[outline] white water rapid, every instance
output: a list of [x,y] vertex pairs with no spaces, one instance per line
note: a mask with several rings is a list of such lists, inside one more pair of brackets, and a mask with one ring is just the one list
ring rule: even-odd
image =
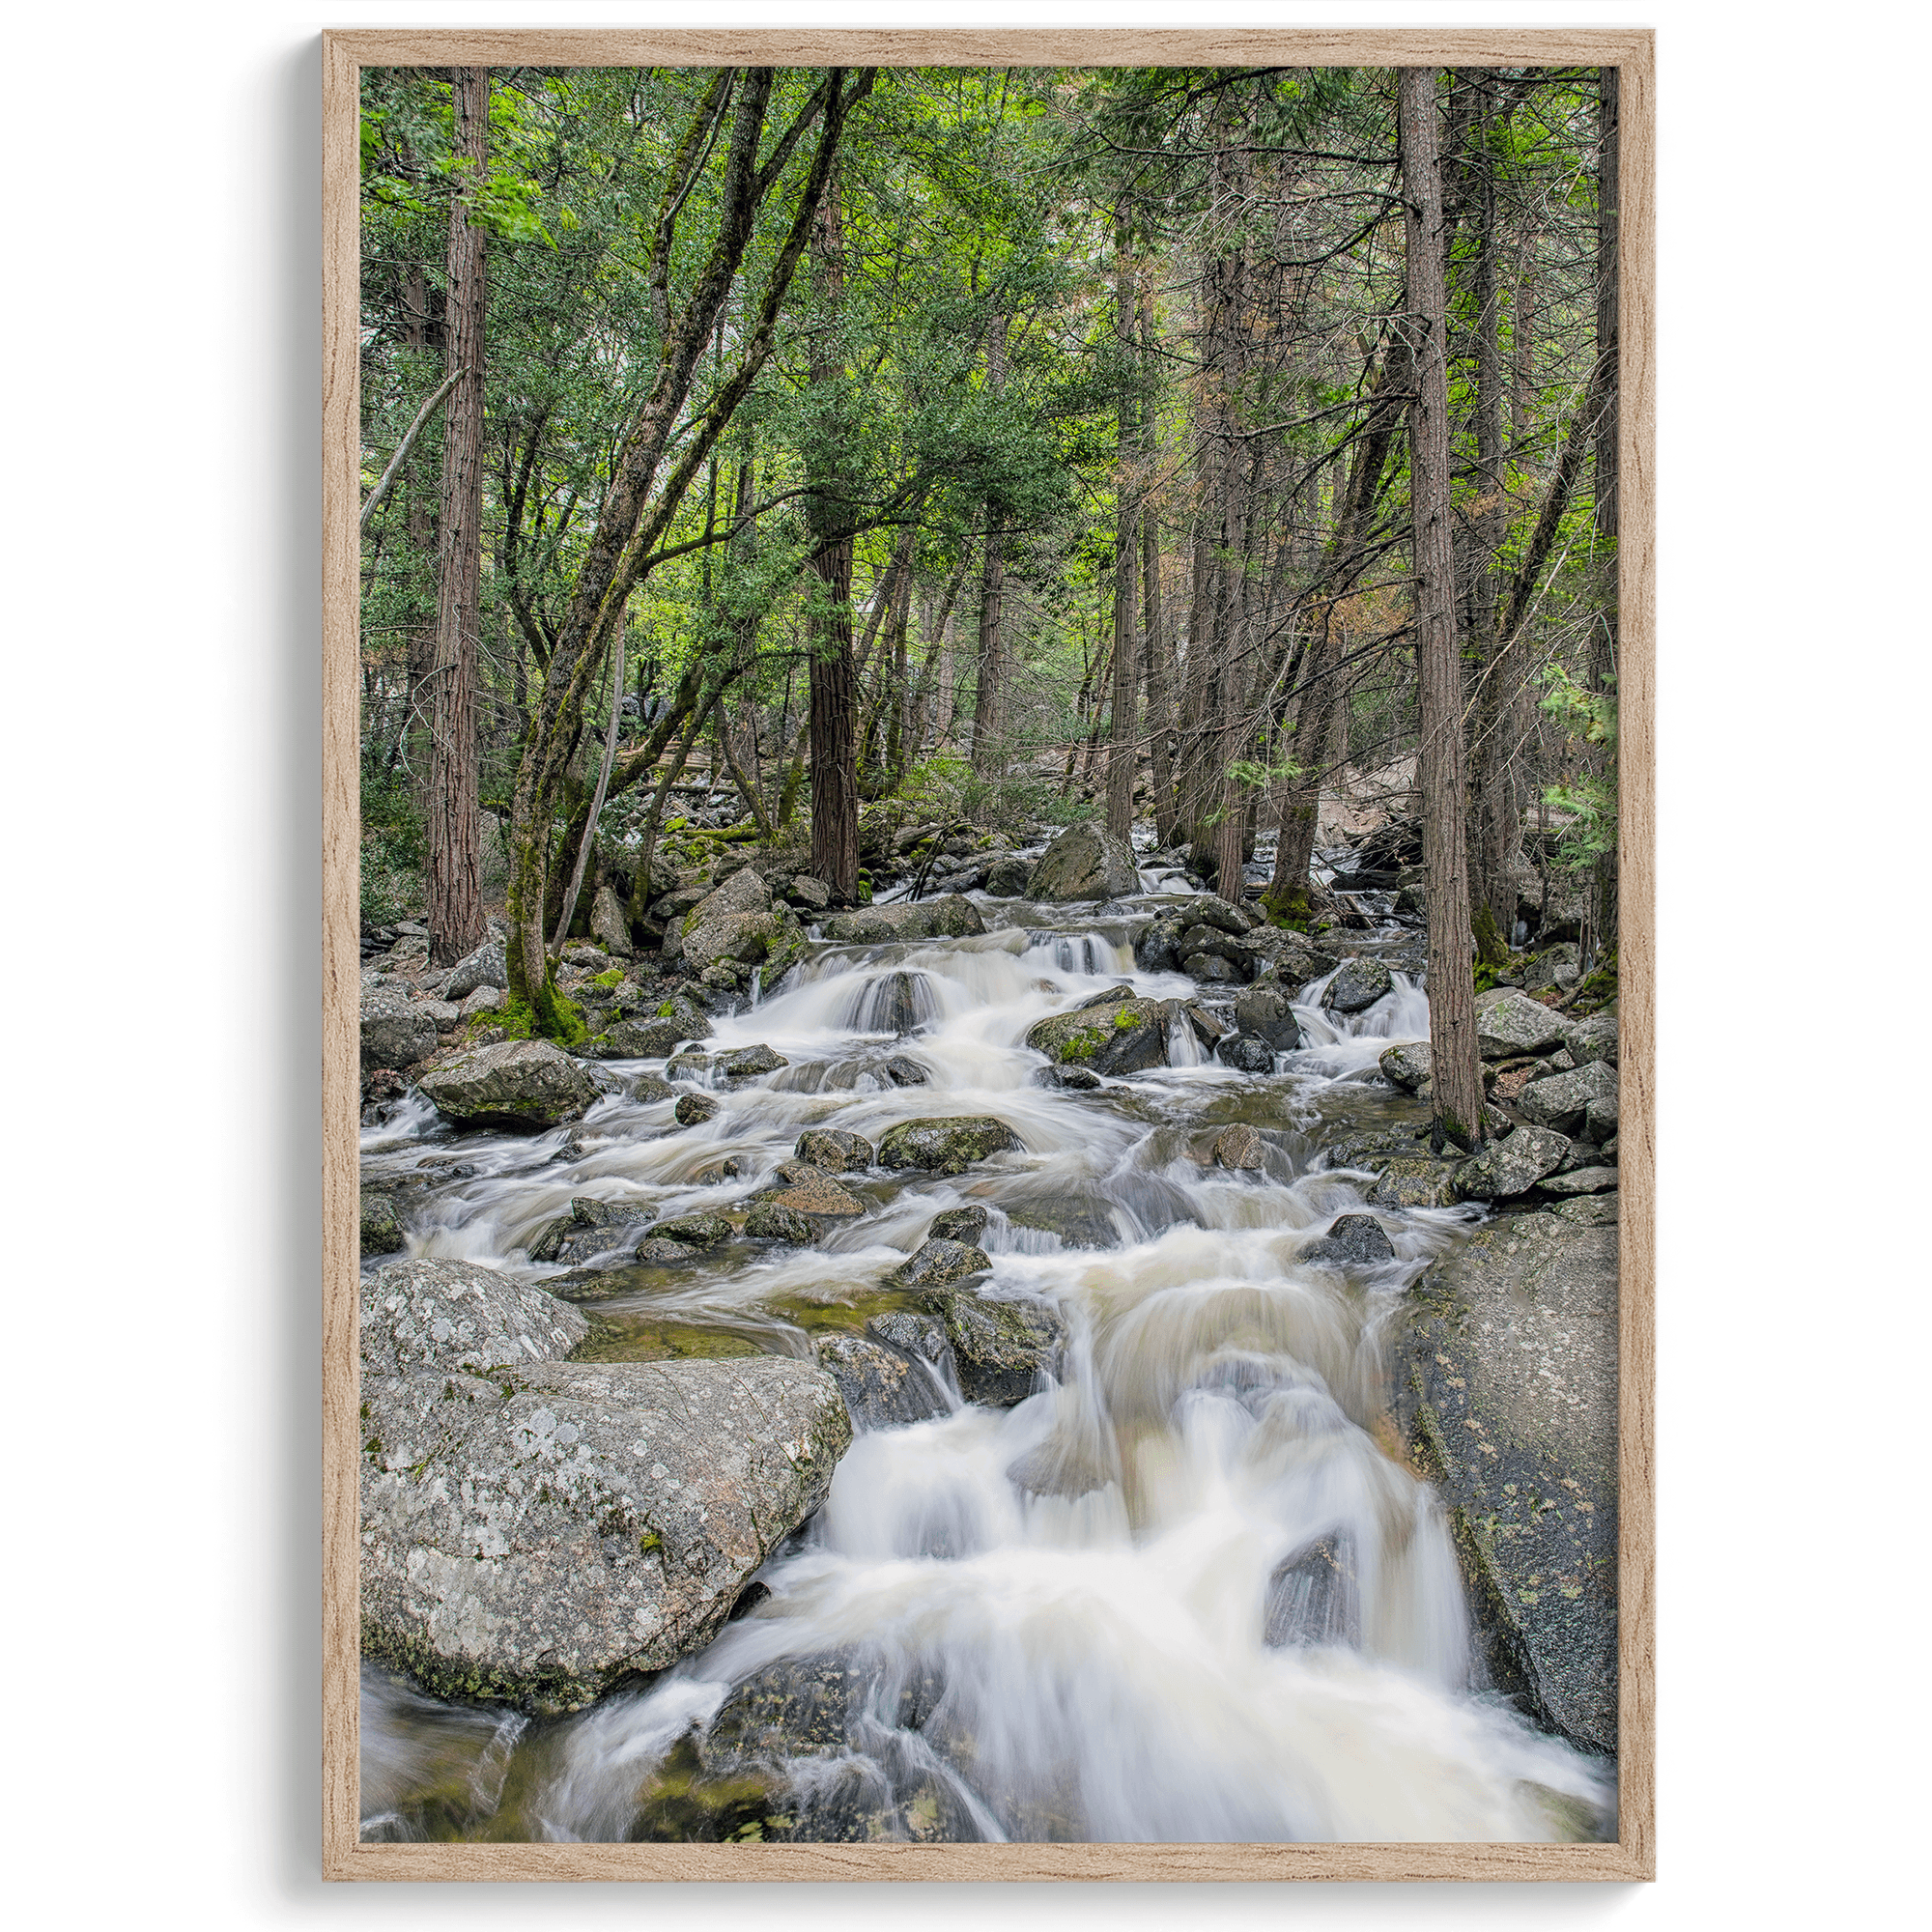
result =
[[[739,1204],[767,1183],[806,1125],[832,1124],[870,1138],[917,1116],[996,1115],[1025,1145],[957,1177],[844,1175],[867,1210],[804,1250],[735,1242],[676,1270],[631,1268],[592,1312],[683,1354],[719,1347],[810,1356],[815,1339],[893,1303],[886,1282],[939,1210],[971,1202],[989,1208],[983,1295],[1054,1303],[1070,1325],[1061,1379],[1009,1410],[960,1405],[932,1421],[857,1435],[819,1516],[759,1573],[771,1596],[649,1687],[550,1723],[433,1703],[372,1668],[365,1674],[363,1809],[368,1833],[622,1840],[690,1766],[680,1754],[749,1677],[788,1661],[847,1659],[862,1674],[861,1720],[838,1747],[791,1758],[786,1813],[796,1836],[834,1836],[856,1814],[895,1836],[1163,1841],[1540,1839],[1614,1833],[1614,1793],[1604,1766],[1543,1735],[1472,1679],[1463,1591],[1446,1522],[1388,1429],[1378,1330],[1409,1280],[1463,1231],[1474,1209],[1364,1210],[1364,1174],[1328,1168],[1320,1150],[1346,1130],[1415,1118],[1415,1105],[1374,1077],[1389,1041],[1427,1037],[1427,1001],[1410,980],[1350,1020],[1323,1010],[1316,980],[1297,1006],[1305,1044],[1262,1078],[1218,1065],[1179,1024],[1167,1066],[1079,1093],[1042,1084],[1026,1029],[1123,979],[1155,998],[1199,998],[1193,980],[1137,973],[1120,922],[886,948],[818,947],[789,983],[717,1027],[706,1050],[767,1042],[790,1063],[763,1080],[716,1089],[713,1120],[675,1129],[670,1099],[610,1095],[567,1137],[449,1136],[414,1099],[364,1138],[371,1176],[427,1175],[410,1252],[470,1259],[544,1280],[527,1245],[577,1196],[643,1203],[665,1215]],[[1350,1277],[1297,1259],[1340,1213],[1375,1211],[1396,1259]],[[1239,1121],[1263,1131],[1266,1168],[1229,1172],[1207,1156],[1214,1133]],[[900,1087],[883,1069],[894,1054],[917,1064],[926,1083]],[[611,1066],[620,1083],[666,1070],[655,1061]]]

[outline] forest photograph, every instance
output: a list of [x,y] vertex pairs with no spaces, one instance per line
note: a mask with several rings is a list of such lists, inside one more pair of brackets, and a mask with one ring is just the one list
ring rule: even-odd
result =
[[359,1389],[355,1397],[361,1842],[823,1845],[1615,1842],[1619,1836],[1619,849],[1620,86],[1617,67],[363,67],[359,101]]

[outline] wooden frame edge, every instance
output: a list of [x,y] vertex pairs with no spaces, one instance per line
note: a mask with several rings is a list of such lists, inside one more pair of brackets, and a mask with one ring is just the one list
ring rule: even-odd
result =
[[[1655,1879],[1655,33],[1652,29],[609,30],[349,28],[323,33],[323,1874],[329,1881],[888,1882],[1648,1881]],[[1619,1129],[1619,1839],[1606,1844],[1088,1845],[1058,1846],[365,1845],[360,1842],[355,1751],[359,1715],[357,1281],[358,922],[359,70],[363,65],[838,63],[861,56],[887,65],[1113,65],[1237,60],[1289,47],[1306,65],[1614,65],[1620,68],[1620,924],[1624,1093],[1632,1120]]]

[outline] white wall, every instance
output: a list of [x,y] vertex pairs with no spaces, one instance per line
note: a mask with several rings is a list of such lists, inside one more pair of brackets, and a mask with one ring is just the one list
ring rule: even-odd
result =
[[[1660,22],[1662,126],[1662,1883],[1654,1889],[668,1892],[324,1889],[316,1880],[318,32],[329,17],[285,0],[42,6],[12,15],[1,514],[11,937],[6,948],[10,1721],[4,1763],[15,1922],[193,1927],[638,1917],[679,1924],[1171,1921],[1180,1910],[1243,1924],[1889,1925],[1914,1917],[1905,1849],[1923,1829],[1925,698],[1922,14],[1905,7],[1492,5],[1461,18]],[[1441,20],[1442,7],[729,5],[657,16],[676,24],[1149,24]],[[415,3],[346,9],[334,22],[646,21],[651,9]]]

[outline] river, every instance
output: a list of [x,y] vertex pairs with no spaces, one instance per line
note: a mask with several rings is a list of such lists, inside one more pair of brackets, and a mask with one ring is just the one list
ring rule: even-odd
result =
[[[683,1130],[668,1099],[611,1094],[567,1137],[451,1133],[414,1094],[363,1138],[366,1175],[431,1174],[408,1246],[546,1279],[526,1249],[576,1196],[646,1203],[664,1216],[744,1205],[812,1124],[878,1136],[912,1117],[993,1114],[1026,1146],[952,1179],[874,1172],[839,1177],[867,1210],[804,1249],[734,1241],[675,1270],[631,1267],[589,1312],[608,1354],[812,1353],[815,1335],[861,1326],[899,1298],[884,1283],[942,1208],[986,1206],[987,1295],[1050,1301],[1070,1326],[1061,1382],[1004,1411],[959,1403],[925,1423],[857,1435],[819,1516],[759,1573],[771,1596],[663,1678],[563,1719],[436,1703],[371,1665],[363,1674],[364,1836],[604,1840],[681,1834],[692,1739],[749,1677],[790,1660],[853,1660],[861,1714],[840,1744],[791,1760],[785,1817],[799,1838],[872,1833],[989,1841],[1528,1840],[1615,1835],[1613,1778],[1473,1682],[1463,1591],[1447,1523],[1389,1430],[1379,1335],[1406,1286],[1481,1210],[1376,1208],[1395,1258],[1349,1276],[1295,1258],[1340,1213],[1363,1210],[1368,1176],[1328,1169],[1322,1150],[1346,1131],[1419,1118],[1418,1103],[1377,1079],[1376,1058],[1392,1039],[1427,1037],[1427,999],[1410,979],[1353,1019],[1323,1012],[1319,980],[1300,991],[1304,1045],[1262,1078],[1218,1065],[1178,1028],[1171,1065],[1080,1093],[1043,1084],[1027,1028],[1124,979],[1152,998],[1199,998],[1192,979],[1136,972],[1126,919],[1053,913],[988,900],[984,936],[873,949],[818,944],[782,990],[718,1023],[706,1050],[767,1042],[790,1064],[715,1094],[716,1116]],[[1215,1130],[1239,1121],[1263,1131],[1266,1167],[1229,1172],[1206,1156]],[[895,1053],[916,1062],[927,1083],[898,1087],[882,1070]],[[666,1065],[635,1061],[608,1068],[622,1087]]]

